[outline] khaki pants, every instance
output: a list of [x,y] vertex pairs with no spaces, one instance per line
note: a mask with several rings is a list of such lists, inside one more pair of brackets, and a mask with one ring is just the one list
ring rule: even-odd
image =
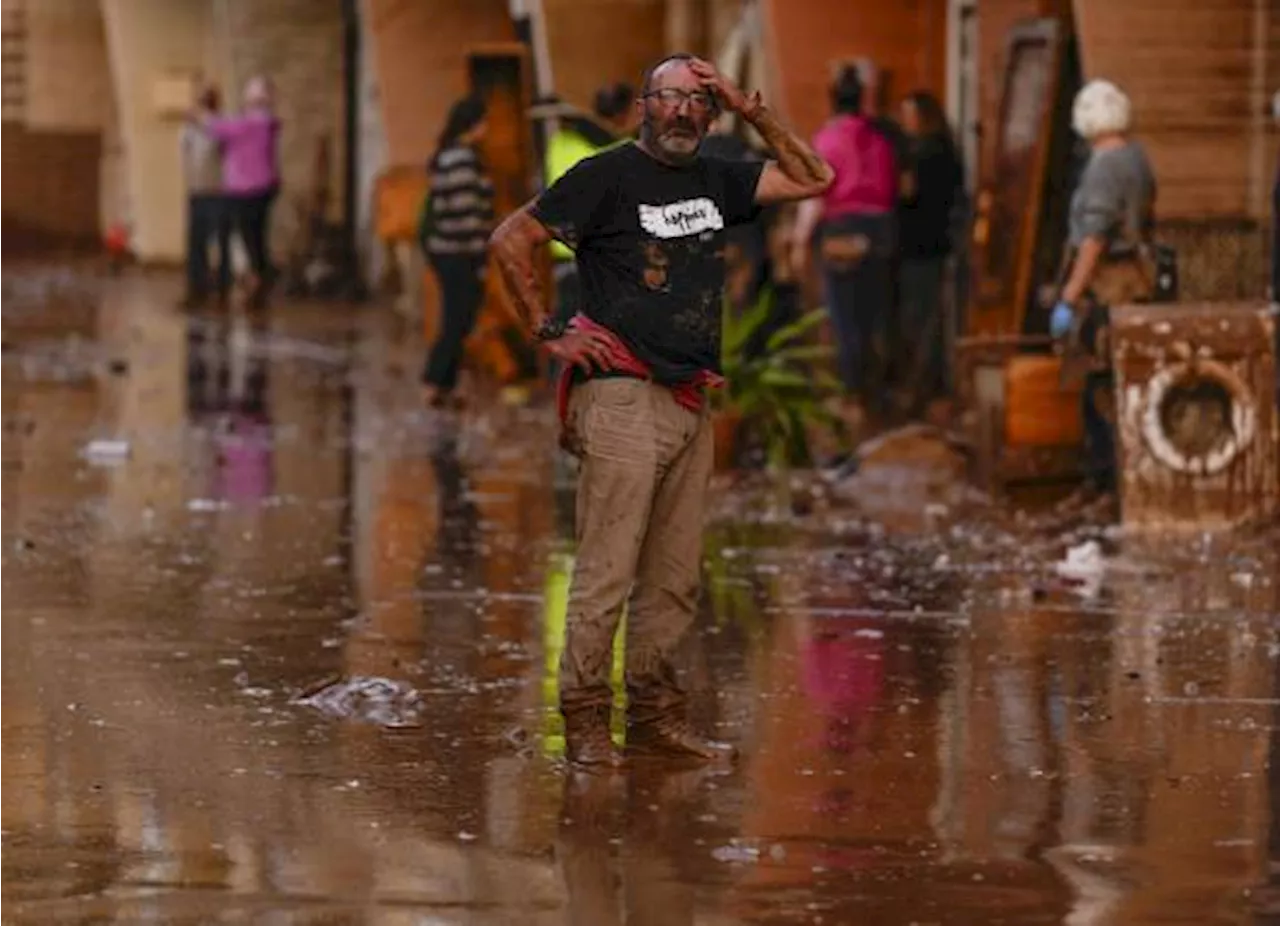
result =
[[583,458],[577,494],[576,525],[577,555],[569,596],[565,642],[560,669],[561,708],[566,714],[578,709],[599,709],[611,703],[609,683],[613,638],[625,603],[627,608],[626,677],[632,719],[683,707],[683,696],[671,659],[692,627],[697,602],[706,496],[715,451],[709,411],[692,412],[679,406],[668,389],[636,378],[593,379],[576,387],[570,401],[568,429]]

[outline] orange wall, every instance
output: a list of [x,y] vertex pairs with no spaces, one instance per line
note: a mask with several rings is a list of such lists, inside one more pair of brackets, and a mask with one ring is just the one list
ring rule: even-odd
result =
[[802,133],[812,134],[829,114],[827,90],[830,79],[829,65],[836,60],[860,56],[872,59],[887,77],[889,99],[893,103],[916,89],[926,89],[945,98],[947,0],[813,0],[803,5],[775,0],[765,0],[762,7],[775,104]]
[[506,0],[436,0],[406,3],[401,0],[366,0],[365,13],[371,36],[390,165],[422,165],[430,157],[450,104],[467,90],[466,53],[471,46],[481,43],[512,40],[514,36]]
[[607,83],[622,80],[638,87],[644,70],[664,53],[664,0],[544,0],[544,21],[556,92],[565,99],[583,107],[590,107],[596,90]]

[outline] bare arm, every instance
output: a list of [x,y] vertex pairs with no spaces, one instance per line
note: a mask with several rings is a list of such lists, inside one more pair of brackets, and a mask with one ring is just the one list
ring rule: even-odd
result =
[[834,179],[834,170],[813,148],[780,122],[770,109],[757,98],[754,106],[745,110],[743,115],[757,130],[776,155],[776,160],[766,164],[756,191],[756,200],[761,204],[809,199],[821,195],[828,190]]
[[1086,291],[1106,247],[1105,241],[1099,237],[1091,235],[1083,240],[1072,263],[1068,279],[1061,292],[1061,299],[1069,304],[1076,304]]
[[489,246],[501,274],[532,336],[542,344],[552,355],[589,373],[593,368],[608,369],[615,364],[613,346],[607,337],[596,333],[587,334],[561,328],[550,333],[541,329],[551,319],[547,300],[535,262],[535,255],[554,237],[562,240],[573,236],[552,231],[531,215],[528,204],[509,215],[495,230],[490,238]]
[[535,262],[535,256],[540,248],[546,245],[552,236],[544,226],[530,215],[527,205],[508,215],[491,234],[489,246],[503,278],[530,332],[534,332],[549,314],[547,300]]

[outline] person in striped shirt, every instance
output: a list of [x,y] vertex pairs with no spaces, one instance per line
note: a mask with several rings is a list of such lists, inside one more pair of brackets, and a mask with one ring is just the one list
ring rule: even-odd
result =
[[423,373],[423,394],[426,404],[437,407],[449,402],[456,388],[464,343],[474,327],[483,298],[487,240],[494,223],[493,188],[477,149],[487,128],[484,104],[477,96],[466,96],[451,108],[436,151],[428,165],[429,189],[421,216],[418,233],[420,245],[438,281],[442,299],[440,332],[428,355]]

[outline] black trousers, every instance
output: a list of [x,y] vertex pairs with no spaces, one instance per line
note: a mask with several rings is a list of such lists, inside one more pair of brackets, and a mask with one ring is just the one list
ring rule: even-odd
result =
[[263,192],[245,195],[241,194],[228,197],[229,206],[235,229],[245,247],[252,271],[265,283],[270,281],[273,273],[268,251],[268,233],[271,210],[278,191],[276,187]]
[[442,306],[440,332],[428,356],[422,378],[425,383],[447,391],[455,388],[463,355],[464,342],[474,328],[484,293],[482,274],[485,263],[484,255],[430,255],[429,260],[440,286]]
[[188,298],[197,302],[208,295],[210,286],[209,245],[211,241],[216,244],[217,264],[216,291],[224,297],[230,289],[231,277],[230,248],[230,224],[227,201],[222,194],[192,194],[188,199],[186,261]]
[[838,371],[848,395],[860,398],[870,413],[879,414],[887,409],[886,391],[889,365],[889,335],[894,293],[893,260],[895,229],[891,215],[848,215],[824,222],[820,229],[822,236],[865,235],[871,245],[868,253],[848,266],[824,266],[823,271],[828,312],[837,344]]

